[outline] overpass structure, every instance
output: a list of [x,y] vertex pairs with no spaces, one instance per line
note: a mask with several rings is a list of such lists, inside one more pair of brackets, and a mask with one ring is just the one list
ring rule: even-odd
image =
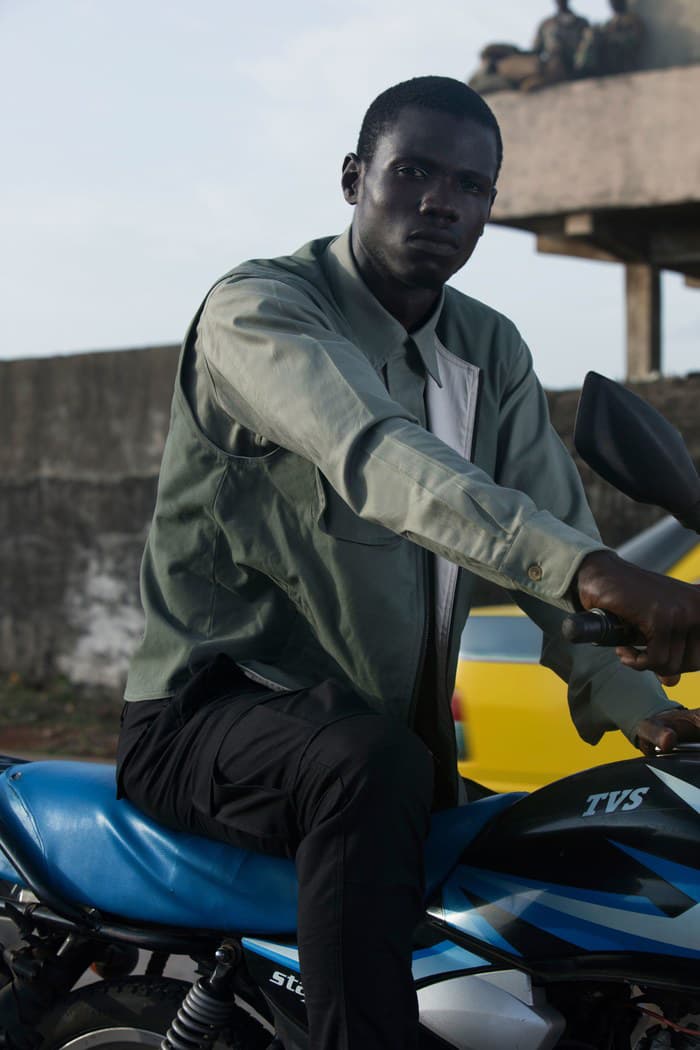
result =
[[638,72],[562,83],[531,94],[507,91],[487,96],[501,126],[505,143],[504,165],[492,222],[534,233],[539,251],[624,264],[626,277],[628,379],[643,379],[662,371],[660,273],[664,269],[681,273],[689,285],[700,288],[700,7],[698,0],[638,0],[630,5],[645,19],[647,34]]

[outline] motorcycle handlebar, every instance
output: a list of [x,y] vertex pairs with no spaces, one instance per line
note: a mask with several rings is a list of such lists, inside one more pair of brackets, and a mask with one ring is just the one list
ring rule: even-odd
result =
[[624,645],[645,646],[647,642],[635,627],[625,623],[615,615],[600,609],[593,609],[587,612],[572,614],[566,617],[562,624],[562,634],[567,641],[577,644],[586,643],[609,647]]

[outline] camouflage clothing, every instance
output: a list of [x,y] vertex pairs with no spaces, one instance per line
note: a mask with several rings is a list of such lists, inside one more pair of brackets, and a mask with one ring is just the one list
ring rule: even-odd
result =
[[575,55],[585,31],[589,25],[588,20],[567,10],[543,21],[538,28],[533,45],[533,49],[540,57],[544,63],[557,59],[569,73],[573,69]]

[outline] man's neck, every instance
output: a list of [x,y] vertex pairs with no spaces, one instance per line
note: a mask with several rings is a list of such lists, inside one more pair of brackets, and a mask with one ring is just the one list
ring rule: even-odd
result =
[[365,253],[353,229],[351,239],[351,248],[356,265],[364,282],[385,310],[389,313],[409,332],[415,331],[422,326],[434,309],[440,296],[440,290],[410,287],[392,278],[384,271],[377,267],[373,260]]

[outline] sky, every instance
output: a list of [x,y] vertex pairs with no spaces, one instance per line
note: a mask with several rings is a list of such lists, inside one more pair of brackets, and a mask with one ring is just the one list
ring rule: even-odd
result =
[[[355,146],[360,121],[370,101],[389,84],[430,72],[465,79],[476,67],[481,46],[497,39],[528,47],[537,22],[554,10],[550,0],[367,0],[263,0],[0,0],[0,114],[3,144],[0,171],[0,359],[179,342],[202,297],[219,275],[244,259],[289,253],[310,239],[342,231],[352,216],[338,189],[341,158]],[[451,283],[512,317],[532,348],[540,378],[549,387],[577,386],[590,367],[617,378],[624,374],[624,272],[619,265],[537,255],[532,235],[489,226],[472,261]],[[664,275],[664,371],[678,375],[699,368],[700,291],[687,289],[679,275]],[[607,0],[578,0],[574,8],[594,21],[608,17]]]

